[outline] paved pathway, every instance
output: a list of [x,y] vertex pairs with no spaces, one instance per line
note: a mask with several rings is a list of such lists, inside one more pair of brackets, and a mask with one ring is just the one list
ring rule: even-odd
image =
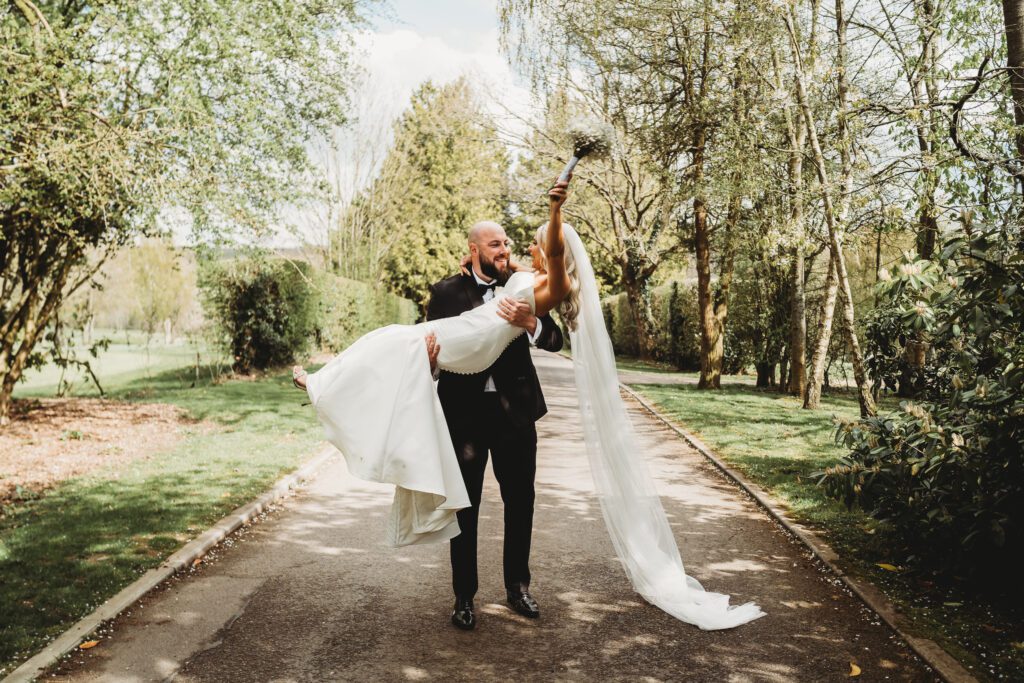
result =
[[110,638],[65,666],[57,679],[79,681],[533,681],[846,681],[853,661],[862,669],[859,681],[928,681],[934,678],[886,628],[809,559],[809,555],[671,432],[634,405],[630,408],[689,571],[711,589],[732,594],[735,602],[757,600],[769,616],[728,632],[704,632],[671,618],[633,594],[614,556],[595,498],[577,421],[571,366],[564,358],[539,353],[536,358],[551,413],[539,423],[540,445],[532,588],[543,610],[540,621],[525,620],[505,607],[501,576],[501,503],[493,478],[488,480],[481,522],[481,588],[476,600],[481,619],[475,632],[460,632],[451,626],[447,545],[389,549],[382,542],[391,490],[351,479],[340,457],[330,463],[311,486],[262,523],[252,527],[191,576],[171,583],[117,621]]

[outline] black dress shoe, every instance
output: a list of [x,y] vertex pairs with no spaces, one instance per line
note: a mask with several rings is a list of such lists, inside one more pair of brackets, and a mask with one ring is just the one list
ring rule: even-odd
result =
[[457,597],[455,602],[451,619],[452,623],[457,627],[463,630],[473,630],[476,624],[476,620],[472,598],[465,598]]
[[527,590],[524,589],[520,591],[507,591],[507,600],[514,611],[523,616],[528,618],[535,619],[540,616],[539,607],[537,603]]

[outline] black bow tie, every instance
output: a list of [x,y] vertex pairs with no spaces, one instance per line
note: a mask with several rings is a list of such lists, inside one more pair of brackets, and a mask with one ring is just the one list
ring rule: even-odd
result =
[[489,291],[493,292],[497,285],[497,280],[488,284],[485,284],[477,282],[477,286],[478,290],[482,295]]

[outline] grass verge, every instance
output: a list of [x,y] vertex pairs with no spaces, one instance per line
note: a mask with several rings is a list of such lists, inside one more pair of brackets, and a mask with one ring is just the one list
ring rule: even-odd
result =
[[[908,618],[915,633],[936,640],[982,680],[1024,680],[1024,630],[1019,612],[1005,604],[983,598],[969,586],[953,585],[919,573],[886,570],[878,565],[898,565],[882,528],[858,509],[850,510],[824,494],[811,475],[834,462],[844,451],[833,442],[835,419],[854,419],[859,415],[855,397],[843,395],[824,397],[821,411],[803,411],[798,399],[727,380],[720,391],[701,391],[691,384],[638,384],[632,386],[677,425],[697,435],[728,463],[783,502],[794,519],[821,531],[841,559],[845,571],[877,585]],[[892,402],[881,405],[883,410],[896,408]]]
[[321,438],[320,430],[286,375],[219,383],[210,381],[207,369],[194,387],[194,368],[164,366],[155,372],[149,365],[146,373],[128,367],[107,396],[128,401],[165,402],[185,408],[194,419],[212,423],[213,428],[195,429],[169,450],[147,459],[134,461],[111,471],[99,471],[64,483],[33,500],[22,501],[1,510],[0,519],[0,612],[3,616],[0,643],[0,674],[7,673],[84,615],[189,541],[231,510],[256,496],[310,455]]

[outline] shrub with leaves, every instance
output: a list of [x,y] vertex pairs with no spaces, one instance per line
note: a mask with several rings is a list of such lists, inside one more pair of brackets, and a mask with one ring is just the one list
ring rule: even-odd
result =
[[922,262],[909,255],[894,274],[884,273],[880,285],[881,306],[891,309],[902,330],[932,349],[924,362],[919,400],[902,402],[900,412],[840,426],[836,438],[852,451],[841,463],[824,471],[820,481],[831,494],[889,524],[903,542],[907,559],[928,558],[932,563],[962,573],[1008,567],[1006,552],[1018,553],[1024,540],[1024,262],[1020,247],[1000,232],[993,231],[948,241],[936,262]]
[[368,331],[393,323],[413,324],[417,319],[418,308],[415,302],[396,296],[379,287],[315,270],[306,263],[280,259],[252,258],[206,266],[202,280],[204,306],[213,323],[215,339],[232,355],[234,371],[245,373],[299,361],[312,344],[319,350],[339,352]]
[[879,271],[881,302],[866,316],[865,333],[865,361],[876,397],[882,389],[896,391],[899,395],[908,397],[918,395],[926,382],[925,373],[934,369],[925,362],[932,348],[929,339],[934,322],[934,313],[923,298],[922,292],[935,292],[942,288],[947,267],[938,262],[918,259],[913,253],[907,253],[895,271],[895,276],[886,269]]
[[307,349],[315,333],[318,302],[317,291],[310,279],[311,269],[306,263],[275,259],[251,258],[209,266],[202,283],[205,295],[204,305],[210,318],[215,321],[219,341],[225,345],[233,358],[233,369],[237,372],[246,373],[292,362]]

